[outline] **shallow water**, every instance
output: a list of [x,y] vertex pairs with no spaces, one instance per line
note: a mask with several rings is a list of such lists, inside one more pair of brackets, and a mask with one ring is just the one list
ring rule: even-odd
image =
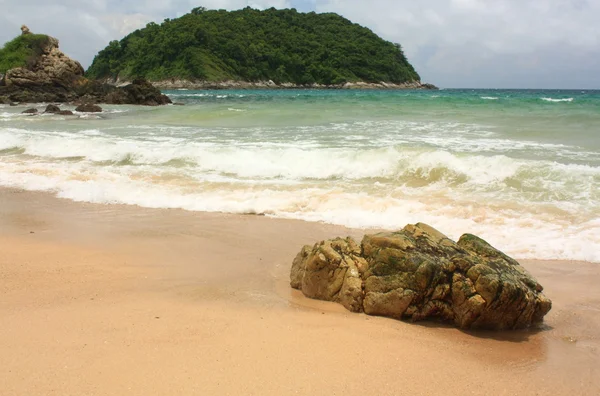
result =
[[402,228],[406,223],[427,222],[455,239],[465,232],[478,234],[499,248],[520,258],[600,260],[600,91],[445,90],[439,91],[166,91],[174,101],[184,102],[187,106],[146,107],[106,106],[104,114],[73,117],[20,115],[23,107],[0,106],[0,185],[55,192],[58,196],[80,201],[135,204],[150,207],[176,207],[190,210],[264,214],[277,217],[294,218],[368,228]]

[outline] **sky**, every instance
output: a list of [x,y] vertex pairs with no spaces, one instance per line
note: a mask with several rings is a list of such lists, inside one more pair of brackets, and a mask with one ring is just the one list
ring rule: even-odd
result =
[[402,44],[406,55],[421,76],[422,81],[432,83],[443,88],[523,88],[600,89],[600,0],[306,0],[31,0],[0,0],[0,46],[20,33],[20,26],[25,23],[33,32],[49,34],[59,39],[61,50],[87,68],[93,60],[94,55],[112,40],[118,39],[151,21],[160,22],[166,18],[174,18],[189,12],[194,7],[203,6],[209,9],[239,9],[248,6],[255,8],[295,8],[299,11],[334,12],[371,29],[386,40]]

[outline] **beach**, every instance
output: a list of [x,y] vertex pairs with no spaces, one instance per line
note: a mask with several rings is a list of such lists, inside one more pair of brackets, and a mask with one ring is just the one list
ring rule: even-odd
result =
[[[25,115],[26,106],[0,106],[0,395],[187,395],[403,395],[600,395],[600,198],[599,91],[471,90],[412,91],[312,90],[166,91],[172,100],[186,105],[157,107],[104,105],[101,113]],[[339,236],[360,240],[365,233],[399,229],[418,222],[429,224],[456,241],[464,233],[473,233],[520,262],[539,282],[554,305],[540,328],[507,332],[467,332],[436,322],[411,323],[347,312],[341,305],[308,299],[289,285],[291,262],[304,245]]]
[[439,323],[414,323],[350,313],[338,304],[309,300],[289,287],[289,269],[293,258],[302,245],[337,236],[361,237],[366,231],[321,223],[250,215],[198,212],[76,202],[57,198],[48,193],[4,188],[0,190],[0,381],[3,395],[215,394],[226,395],[358,394],[399,395],[463,394],[484,395],[597,395],[600,391],[600,290],[600,265],[588,262],[519,260],[544,286],[554,306],[541,329],[509,332],[465,332]]

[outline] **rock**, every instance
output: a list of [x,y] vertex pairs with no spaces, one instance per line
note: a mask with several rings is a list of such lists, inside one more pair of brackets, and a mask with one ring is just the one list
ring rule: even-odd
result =
[[57,39],[47,36],[36,49],[37,56],[29,60],[26,67],[20,67],[11,69],[6,72],[0,81],[0,98],[4,101],[31,103],[50,102],[61,103],[68,102],[148,105],[155,106],[171,103],[170,99],[151,84],[144,80],[136,80],[124,87],[118,87],[96,81],[89,81],[84,76],[84,70],[80,63],[70,58],[59,50],[59,43]]
[[184,103],[179,102],[176,102],[172,103],[173,105],[178,106],[183,106],[186,104]]
[[18,103],[14,102],[10,102],[10,104],[9,105],[13,107],[18,106]]
[[75,114],[72,111],[68,110],[61,110],[59,111],[54,114],[66,116],[71,116]]
[[338,238],[333,240],[324,241],[317,244],[312,249],[308,246],[304,247],[294,260],[291,272],[291,283],[292,287],[302,290],[307,297],[324,300],[339,302],[349,310],[355,312],[362,312],[362,281],[361,276],[368,264],[362,256],[360,246],[351,238],[342,239]]
[[31,34],[30,30],[26,25],[22,25],[21,28],[22,35],[24,35]]
[[35,108],[29,108],[31,109],[27,109],[22,112],[22,114],[37,114],[38,112],[39,111]]
[[427,319],[437,319],[453,322],[458,328],[512,329],[525,328],[541,322],[551,307],[551,301],[542,294],[543,288],[519,263],[474,235],[464,234],[457,243],[428,225],[420,223],[415,225],[407,225],[402,231],[365,235],[360,247],[350,238],[319,242],[312,247],[306,245],[293,261],[291,273],[291,286],[300,290],[308,297],[338,302],[351,311],[415,321]]
[[130,84],[116,89],[106,95],[103,102],[110,104],[133,104],[155,106],[167,104],[171,103],[171,101],[167,96],[163,94],[149,82],[144,79],[136,79]]
[[68,57],[59,50],[59,43],[57,39],[48,36],[48,40],[40,46],[40,54],[32,61],[30,67],[24,67],[14,68],[7,71],[4,77],[4,83],[7,87],[14,86],[22,89],[36,87],[46,87],[52,91],[51,87],[71,88],[84,74],[84,70],[80,63]]
[[74,111],[81,112],[102,112],[102,108],[99,106],[94,104],[86,103],[87,104],[82,104],[76,107]]
[[428,83],[424,83],[421,85],[421,89],[430,90],[438,90],[440,89],[436,86],[432,84]]
[[61,111],[59,107],[53,104],[48,104],[44,112],[45,113],[58,113]]

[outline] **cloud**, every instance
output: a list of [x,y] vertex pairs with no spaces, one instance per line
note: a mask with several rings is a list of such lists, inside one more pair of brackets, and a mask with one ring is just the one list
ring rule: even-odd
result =
[[164,19],[181,16],[200,4],[208,8],[238,9],[248,6],[260,9],[294,7],[302,11],[337,12],[355,22],[368,27],[389,41],[401,43],[408,57],[424,80],[445,87],[515,87],[600,88],[600,28],[595,16],[600,15],[600,2],[593,0],[557,0],[535,1],[501,0],[492,2],[485,0],[430,0],[426,3],[404,0],[206,0],[93,0],[85,2],[78,0],[57,0],[50,2],[39,0],[0,0],[0,42],[5,42],[17,35],[21,24],[27,24],[34,32],[43,32],[59,38],[63,51],[79,60],[86,66],[90,64],[95,54],[112,40],[117,39],[151,21],[160,22]]
[[479,0],[431,0],[427,2],[376,0],[325,0],[316,2],[316,11],[339,12],[354,21],[368,26],[387,39],[402,43],[407,55],[425,80],[449,87],[575,87],[600,88],[600,75],[588,71],[600,68],[600,25],[594,21],[600,13],[600,2],[580,0],[556,0],[534,1],[506,0],[493,1]]

